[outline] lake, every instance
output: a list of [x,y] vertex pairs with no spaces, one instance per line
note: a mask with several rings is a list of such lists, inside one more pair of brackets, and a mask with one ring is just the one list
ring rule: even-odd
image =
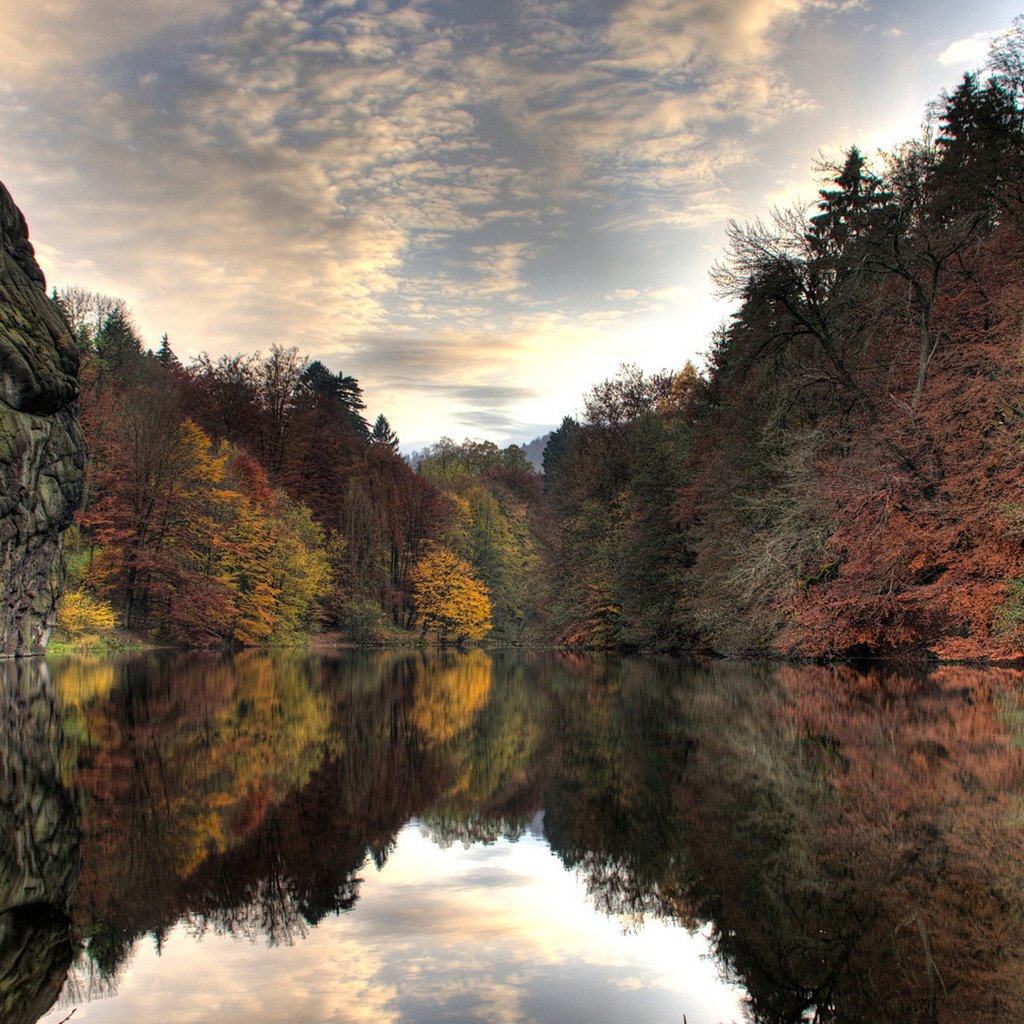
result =
[[544,1022],[715,1024],[734,1022],[995,1022],[1024,1020],[1024,676],[1017,671],[944,668],[933,673],[531,653],[353,651],[323,657],[292,652],[50,659],[0,665],[6,711],[0,729],[0,1018],[7,1024],[206,1024],[283,1024],[287,1022]]

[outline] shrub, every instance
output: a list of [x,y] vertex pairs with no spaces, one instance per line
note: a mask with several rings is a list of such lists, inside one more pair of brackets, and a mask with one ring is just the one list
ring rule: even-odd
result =
[[73,639],[88,635],[94,635],[112,630],[117,622],[117,614],[109,603],[95,597],[80,588],[65,592],[57,612],[57,625],[68,637]]

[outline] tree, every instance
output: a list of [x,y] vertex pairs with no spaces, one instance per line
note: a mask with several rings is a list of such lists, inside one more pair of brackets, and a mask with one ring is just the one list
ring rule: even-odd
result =
[[375,421],[370,436],[371,443],[385,445],[393,451],[397,452],[399,444],[399,438],[382,412]]
[[534,548],[525,523],[526,510],[504,494],[504,505],[487,486],[479,485],[469,488],[465,495],[469,520],[466,527],[469,560],[491,596],[494,624],[497,633],[508,639],[519,640],[528,614],[530,580]]
[[187,367],[187,404],[193,414],[214,440],[224,440],[249,449],[257,455],[256,432],[259,418],[257,370],[258,354],[223,355],[214,362],[206,353],[202,353]]
[[361,388],[357,379],[339,372],[335,374],[319,360],[314,360],[308,364],[302,376],[301,382],[304,388],[315,394],[334,400],[344,412],[350,426],[359,436],[365,438],[369,432],[368,425],[362,415],[365,405]]
[[939,118],[939,132],[936,144],[939,160],[936,170],[937,205],[944,218],[979,210],[984,216],[989,228],[993,227],[1008,207],[1024,198],[1020,183],[1024,143],[1024,135],[1011,84],[1003,78],[995,75],[982,85],[975,74],[966,74],[953,94],[943,94]]
[[257,394],[261,413],[260,422],[261,443],[258,453],[272,478],[281,472],[285,456],[285,439],[289,418],[295,406],[302,379],[308,365],[307,360],[300,356],[297,347],[286,348],[275,344],[266,358],[256,365]]
[[830,175],[826,182],[837,187],[819,189],[818,213],[810,217],[807,235],[812,254],[819,260],[831,258],[838,259],[851,250],[870,230],[874,222],[874,215],[886,200],[887,196],[882,180],[866,170],[866,160],[855,145],[847,151],[842,166],[823,162],[816,167],[820,175]]
[[521,473],[532,474],[532,469],[527,460],[523,448],[517,445],[511,445],[501,450],[494,442],[466,439],[461,444],[448,437],[442,437],[437,443],[428,446],[419,453],[418,469],[421,474],[441,485],[458,485],[473,477],[488,474]]
[[57,611],[57,625],[67,636],[76,639],[113,630],[117,620],[117,613],[107,602],[96,598],[83,589],[76,589],[65,592]]
[[874,238],[866,259],[872,271],[901,279],[907,287],[906,301],[902,303],[917,334],[914,382],[910,397],[902,404],[913,416],[924,392],[929,366],[946,334],[935,322],[936,304],[948,277],[963,273],[963,255],[983,234],[988,220],[987,211],[974,203],[950,203],[941,187],[939,150],[925,142],[915,141],[903,146],[890,156],[887,176],[893,200],[887,207],[885,229]]
[[447,548],[434,544],[429,547],[412,571],[413,600],[424,637],[431,632],[436,633],[441,643],[481,639],[490,631],[492,606],[486,587],[477,579],[470,564]]
[[93,292],[80,285],[68,285],[58,290],[54,289],[53,298],[67,319],[69,327],[78,347],[83,353],[92,352],[95,340],[108,317],[116,308],[126,312],[127,308],[124,300],[110,296]]
[[344,544],[338,588],[354,602],[371,600],[384,609],[395,625],[405,629],[411,627],[413,612],[410,577],[412,568],[420,558],[427,540],[443,530],[449,513],[444,497],[429,480],[413,471],[403,459],[386,445],[370,445],[344,481],[345,490],[337,511],[338,531]]
[[550,434],[542,456],[542,462],[544,477],[544,492],[564,492],[573,461],[574,450],[581,427],[572,417],[566,416],[558,428]]
[[606,427],[621,427],[668,397],[674,376],[667,371],[648,375],[635,364],[621,364],[617,376],[595,386],[584,398],[585,418],[588,423]]
[[94,350],[107,370],[114,373],[123,372],[140,359],[143,351],[142,341],[126,305],[118,302],[104,320],[102,326],[93,341]]
[[292,502],[283,492],[275,495],[274,513],[270,526],[271,545],[268,560],[270,575],[269,586],[276,596],[274,635],[282,639],[292,637],[313,625],[317,600],[326,594],[330,586],[331,568],[324,548],[325,540],[324,530],[313,518],[308,507]]
[[161,344],[156,354],[156,358],[158,362],[164,369],[173,372],[181,371],[181,363],[171,347],[168,335],[164,333],[161,339]]

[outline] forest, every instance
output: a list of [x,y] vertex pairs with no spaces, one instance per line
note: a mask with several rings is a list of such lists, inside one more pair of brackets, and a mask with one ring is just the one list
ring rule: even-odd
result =
[[752,224],[733,224],[712,284],[737,307],[712,340],[705,367],[647,373],[629,364],[585,395],[580,419],[567,417],[548,439],[542,475],[533,471],[521,447],[444,438],[407,461],[384,414],[369,423],[359,382],[289,348],[180,362],[167,338],[147,349],[124,302],[71,286],[55,292],[82,354],[81,405],[90,454],[86,502],[66,542],[69,584],[58,622],[72,640],[117,629],[184,646],[250,646],[290,643],[319,631],[353,643],[539,643],[602,649],[694,651],[823,660],[887,656],[998,662],[1024,658],[1024,369],[1021,362],[1024,316],[1024,25],[993,44],[987,67],[932,104],[921,136],[872,159],[852,145],[840,160],[819,163],[820,192],[811,209],[775,210]]

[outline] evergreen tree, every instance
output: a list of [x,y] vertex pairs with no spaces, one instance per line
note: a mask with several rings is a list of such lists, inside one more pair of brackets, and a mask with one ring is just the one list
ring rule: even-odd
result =
[[370,436],[371,443],[385,445],[393,451],[397,452],[399,444],[399,439],[397,434],[391,427],[389,422],[383,413],[380,413],[374,423]]
[[115,373],[123,371],[141,358],[143,350],[142,340],[124,303],[118,301],[106,317],[93,342],[95,351],[107,369]]
[[975,74],[966,74],[952,94],[944,94],[940,120],[940,130],[936,143],[938,159],[935,171],[935,212],[946,222],[957,216],[978,214],[991,226],[998,220],[999,212],[1009,201],[1019,201],[1024,194],[1019,180],[1024,166],[1024,141],[1013,96],[996,78],[981,86]]
[[156,354],[157,361],[167,370],[181,370],[181,364],[171,347],[167,333],[163,333],[161,340],[161,344]]
[[871,213],[885,201],[885,193],[880,179],[866,170],[866,160],[855,145],[848,150],[842,167],[821,163],[818,168],[819,172],[834,174],[828,181],[836,188],[824,188],[819,191],[818,213],[809,219],[810,228],[807,234],[811,255],[820,259],[840,257],[864,234],[871,222]]
[[363,398],[362,390],[357,379],[339,372],[335,373],[318,360],[314,360],[306,366],[301,379],[302,386],[313,394],[333,400],[342,408],[352,428],[364,439],[368,438],[370,431],[368,424],[362,414],[366,407]]

